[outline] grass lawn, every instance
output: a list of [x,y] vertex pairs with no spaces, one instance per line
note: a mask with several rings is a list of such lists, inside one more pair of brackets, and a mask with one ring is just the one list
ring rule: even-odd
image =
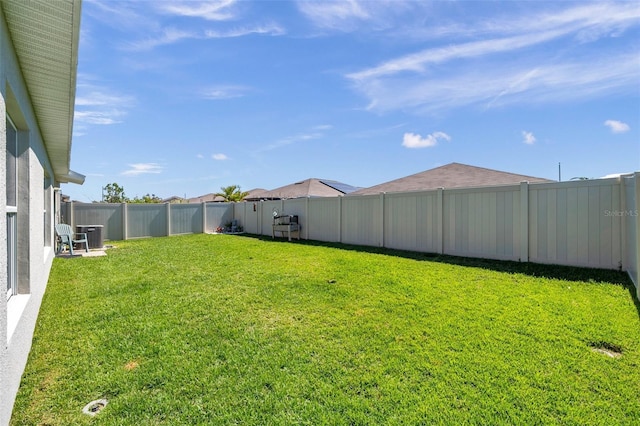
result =
[[[248,236],[192,235],[121,242],[103,258],[56,259],[36,328],[33,346],[12,417],[12,425],[167,425],[222,424],[275,425],[306,424],[348,425],[409,424],[640,424],[640,313],[624,273],[454,258],[308,242],[288,242]],[[105,397],[109,404],[93,418],[81,412],[86,403]],[[599,346],[623,352],[615,359],[592,349]]]

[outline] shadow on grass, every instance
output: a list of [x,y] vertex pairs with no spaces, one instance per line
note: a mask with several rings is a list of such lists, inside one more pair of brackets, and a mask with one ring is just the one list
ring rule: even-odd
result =
[[[635,301],[640,316],[640,304],[636,297],[636,290],[627,273],[622,271],[593,268],[540,264],[534,263],[463,257],[431,253],[416,252],[385,248],[308,240],[297,240],[293,239],[290,244],[298,244],[310,246],[326,247],[399,257],[421,261],[428,261],[470,267],[481,268],[501,272],[525,274],[529,276],[574,281],[583,281],[597,283],[605,283],[626,286]],[[278,241],[289,243],[286,238],[278,238],[274,240],[268,236],[248,234],[243,234],[243,237],[269,241]]]

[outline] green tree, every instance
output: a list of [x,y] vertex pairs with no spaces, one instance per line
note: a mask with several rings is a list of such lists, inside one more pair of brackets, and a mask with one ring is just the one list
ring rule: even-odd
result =
[[128,201],[131,203],[162,203],[162,199],[154,194],[147,194],[142,197],[138,197],[138,196],[134,197],[134,199]]
[[216,193],[213,195],[222,197],[227,202],[236,202],[241,201],[250,193],[241,191],[240,185],[229,185],[231,186],[221,187],[222,192]]
[[124,188],[116,183],[110,183],[106,185],[103,189],[103,202],[110,203],[124,203],[129,201],[126,196],[124,192]]

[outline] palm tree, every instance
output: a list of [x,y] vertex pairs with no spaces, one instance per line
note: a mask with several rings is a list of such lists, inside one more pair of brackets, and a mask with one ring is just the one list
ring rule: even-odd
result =
[[221,187],[222,192],[213,194],[215,196],[219,196],[223,198],[225,202],[236,202],[241,201],[250,193],[241,191],[240,185],[231,185],[226,187]]

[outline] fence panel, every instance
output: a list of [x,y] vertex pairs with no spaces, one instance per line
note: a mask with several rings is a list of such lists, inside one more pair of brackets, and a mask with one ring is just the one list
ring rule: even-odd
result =
[[438,252],[438,201],[437,190],[428,192],[420,192],[389,194],[385,195],[384,228],[384,239],[385,247],[406,250],[425,252]]
[[[103,225],[102,236],[104,240],[123,240],[123,204],[85,203],[67,203],[67,211],[73,210],[73,223],[66,222],[74,227],[78,225]],[[69,212],[67,218],[71,215]]]
[[128,238],[154,237],[166,236],[168,227],[167,224],[167,208],[165,204],[127,204],[127,234]]
[[309,198],[300,198],[294,199],[284,200],[283,205],[283,210],[279,213],[282,215],[294,215],[298,216],[298,222],[300,226],[300,238],[304,238],[306,234],[306,226],[308,226],[307,214],[308,202]]
[[343,197],[342,204],[341,228],[342,243],[373,246],[380,246],[383,244],[382,237],[382,208],[381,201],[384,196],[361,196]]
[[309,199],[308,216],[306,222],[306,233],[309,239],[313,240],[331,242],[340,242],[340,219],[341,197],[332,197],[330,198],[313,198]]
[[198,233],[203,233],[203,222],[202,218],[203,214],[203,204],[170,204],[171,235]]
[[283,214],[284,209],[282,200],[272,200],[261,202],[262,208],[260,212],[259,225],[258,234],[263,235],[272,236],[272,226],[273,222],[274,212],[277,212],[277,214]]
[[386,247],[399,249],[416,250],[418,238],[417,231],[418,216],[417,209],[417,198],[415,194],[409,193],[402,193],[400,194],[386,195],[384,207],[384,231],[385,237],[384,242]]
[[217,227],[222,227],[233,219],[234,204],[230,203],[206,203],[205,211],[206,211],[206,232],[214,232]]
[[621,238],[622,218],[612,213],[620,210],[621,200],[620,187],[618,179],[606,179],[559,183],[531,185],[529,191],[529,260],[538,263],[550,263],[613,269],[622,267],[622,242]]
[[444,253],[453,255],[475,257],[483,257],[510,260],[518,260],[520,256],[520,186],[502,186],[502,187],[467,189],[454,189],[445,191],[443,195],[443,249]]
[[67,224],[73,225],[70,211],[71,211],[72,202],[61,202],[60,205],[60,216],[57,220],[57,222]]
[[244,202],[235,204],[236,212],[236,219],[240,220],[245,232],[252,234],[260,234],[260,228],[259,224],[262,207],[262,202]]

